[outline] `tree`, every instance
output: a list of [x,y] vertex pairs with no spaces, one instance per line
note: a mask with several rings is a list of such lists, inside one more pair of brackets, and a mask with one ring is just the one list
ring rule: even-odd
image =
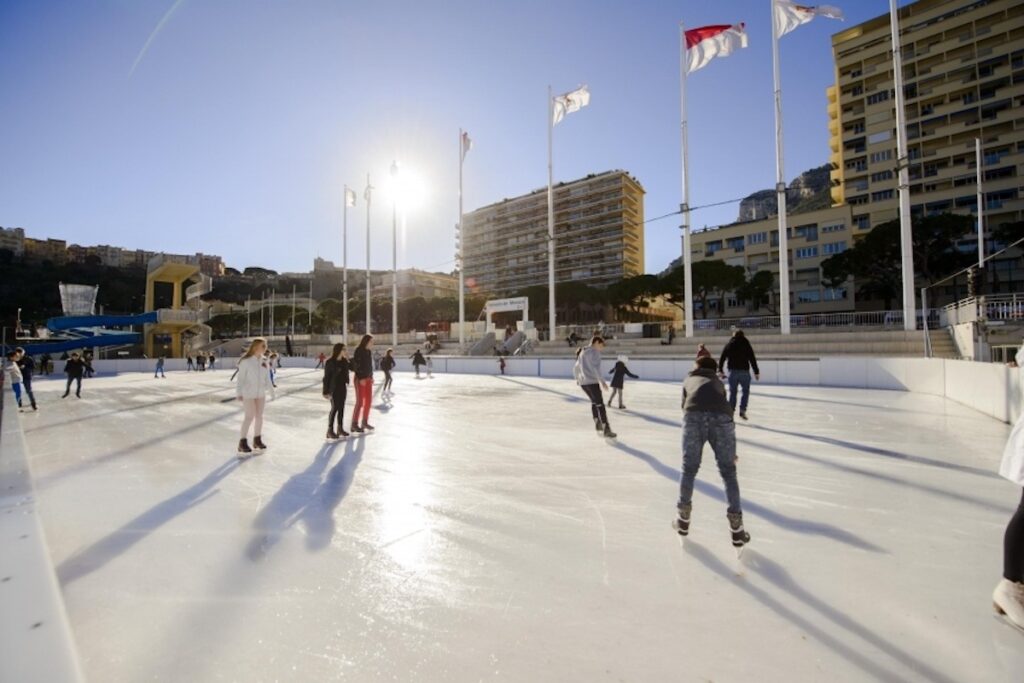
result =
[[[694,298],[701,303],[701,318],[707,318],[708,300],[712,295],[720,297],[726,292],[735,291],[744,285],[746,280],[743,266],[731,266],[721,261],[707,260],[694,263],[692,267]],[[680,266],[672,270],[660,279],[662,293],[669,302],[685,310],[685,281],[684,268]]]
[[[775,279],[773,274],[766,270],[761,270],[752,274],[735,292],[738,298],[747,302],[750,310],[757,311],[765,300],[775,291]],[[769,312],[775,314],[776,308],[770,300],[767,306]]]
[[636,315],[640,315],[640,309],[650,306],[650,299],[658,294],[659,286],[659,280],[655,275],[643,274],[625,278],[609,286],[607,293],[610,303],[615,306],[629,309]]

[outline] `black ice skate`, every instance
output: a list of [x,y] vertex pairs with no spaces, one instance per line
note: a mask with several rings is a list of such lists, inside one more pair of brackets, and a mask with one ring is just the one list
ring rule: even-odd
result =
[[336,441],[339,439],[339,435],[334,432],[333,429],[329,429],[326,434],[325,439],[328,441]]
[[616,438],[617,434],[613,432],[609,425],[605,424],[603,428],[603,436],[607,438]]
[[375,428],[375,427],[367,422],[364,422],[362,426],[362,430],[360,431],[372,432]]
[[266,444],[262,440],[260,435],[254,436],[253,447],[256,451],[265,451],[267,448]]
[[742,513],[728,513],[727,516],[729,522],[733,547],[737,550],[738,556],[742,551],[742,549],[751,539],[750,535],[744,529],[743,524]]
[[594,419],[595,427],[596,431],[600,432],[604,429],[603,424],[600,419],[600,418],[595,417]]
[[356,433],[358,434],[363,433],[364,430],[357,424],[353,423],[350,428],[352,433]]
[[689,531],[691,516],[692,505],[686,505],[677,507],[677,518],[673,521],[672,526],[680,536],[687,536]]
[[739,414],[740,418],[744,420],[748,420],[747,416],[745,411],[741,411]]
[[252,453],[252,449],[248,446],[247,439],[243,438],[239,440],[238,446],[237,453],[240,458],[249,457]]
[[344,438],[350,436],[349,432],[344,431],[346,430],[341,429],[338,435],[340,439],[341,438]]

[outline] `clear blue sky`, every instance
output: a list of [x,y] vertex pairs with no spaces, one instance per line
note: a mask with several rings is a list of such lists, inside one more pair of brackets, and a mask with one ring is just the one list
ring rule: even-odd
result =
[[[221,254],[231,266],[262,265],[283,271],[308,270],[315,254],[341,263],[341,188],[345,182],[359,189],[359,205],[349,212],[349,265],[365,265],[365,207],[361,196],[367,171],[382,185],[393,157],[419,172],[430,188],[429,200],[411,215],[399,248],[399,266],[451,270],[457,209],[457,130],[467,128],[476,143],[466,163],[466,211],[546,184],[546,86],[562,92],[587,82],[592,94],[591,106],[569,117],[555,129],[555,181],[614,168],[630,170],[645,186],[648,218],[675,210],[680,202],[678,26],[746,21],[751,47],[708,66],[688,80],[693,206],[734,198],[774,185],[774,165],[769,0],[599,2],[595,0],[295,2],[248,0],[108,0],[61,2],[9,0],[0,4],[0,82],[0,226],[23,226],[31,236],[156,250]],[[825,88],[833,81],[830,34],[888,11],[886,0],[835,0],[847,13],[846,23],[819,18],[782,39],[788,178],[828,160]],[[677,219],[649,223],[646,235],[647,271],[658,272],[679,252]],[[373,211],[372,266],[391,267],[390,207],[379,194]],[[695,212],[696,227],[733,221],[737,206]]]

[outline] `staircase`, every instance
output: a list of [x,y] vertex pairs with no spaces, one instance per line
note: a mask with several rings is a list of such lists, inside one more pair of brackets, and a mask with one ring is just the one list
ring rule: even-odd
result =
[[950,334],[949,328],[929,329],[929,340],[932,351],[932,357],[948,359],[958,359],[959,355],[955,344]]

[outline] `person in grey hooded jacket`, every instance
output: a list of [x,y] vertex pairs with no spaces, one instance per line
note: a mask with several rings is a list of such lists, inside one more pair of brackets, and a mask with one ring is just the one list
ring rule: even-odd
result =
[[608,388],[601,372],[601,352],[604,347],[604,339],[596,334],[592,339],[590,345],[578,353],[574,369],[574,375],[578,384],[591,401],[592,416],[594,420],[596,430],[603,433],[607,437],[613,438],[617,435],[611,430],[608,420],[602,390]]

